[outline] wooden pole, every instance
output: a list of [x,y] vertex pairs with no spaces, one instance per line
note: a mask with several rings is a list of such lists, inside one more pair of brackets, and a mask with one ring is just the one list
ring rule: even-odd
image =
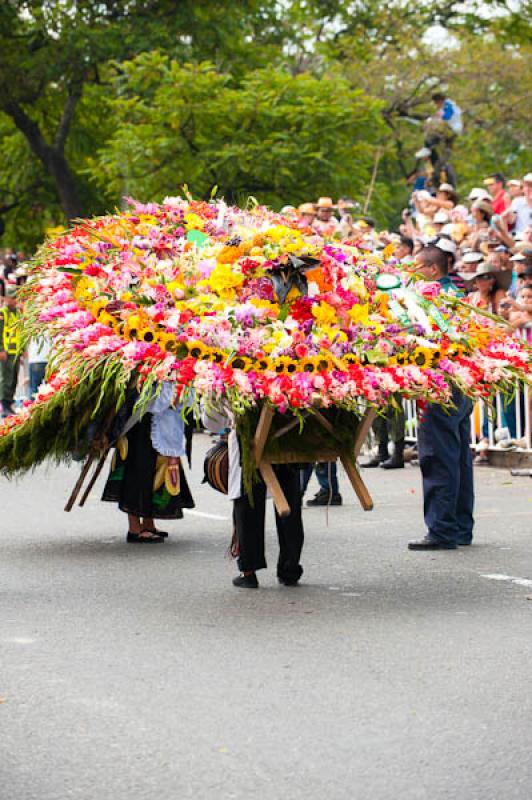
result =
[[363,211],[363,215],[366,215],[368,210],[375,185],[378,168],[379,164],[382,154],[382,147],[379,146],[376,151],[375,158],[372,175],[368,189],[368,192],[364,204]]

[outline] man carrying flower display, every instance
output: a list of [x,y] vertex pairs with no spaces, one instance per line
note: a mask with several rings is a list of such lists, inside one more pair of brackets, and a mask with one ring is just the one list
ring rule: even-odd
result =
[[[471,545],[474,522],[473,514],[474,498],[472,459],[470,444],[470,418],[473,403],[454,387],[452,394],[453,407],[445,408],[435,403],[428,403],[418,427],[418,450],[423,482],[424,512],[427,534],[421,540],[411,541],[408,546],[410,550],[427,550],[456,549],[458,545]],[[428,282],[438,281],[445,291],[452,289],[452,283],[447,273],[448,268],[446,254],[436,246],[426,246],[416,256],[416,270]]]
[[[234,532],[231,552],[236,557],[240,574],[232,580],[236,588],[259,588],[256,572],[267,567],[265,552],[265,519],[267,492],[266,486],[261,477],[254,481],[250,493],[243,487],[242,452],[243,444],[237,433],[233,416],[226,408],[212,409],[207,412],[204,408],[202,415],[202,422],[209,431],[217,433],[230,429],[228,440],[228,476],[227,496],[233,503],[233,516]],[[291,511],[287,516],[281,516],[275,508],[275,516],[279,545],[279,554],[277,564],[277,577],[280,584],[287,586],[296,586],[304,572],[299,562],[304,541],[304,533],[302,517],[302,497],[300,485],[300,470],[296,464],[278,464],[273,468]]]

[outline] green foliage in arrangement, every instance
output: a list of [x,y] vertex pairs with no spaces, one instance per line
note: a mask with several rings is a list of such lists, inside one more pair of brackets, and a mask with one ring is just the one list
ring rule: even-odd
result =
[[73,458],[82,459],[86,456],[91,440],[101,427],[122,405],[125,395],[118,382],[109,382],[102,392],[103,369],[99,369],[77,385],[74,392],[69,384],[49,401],[36,408],[30,419],[0,439],[0,461],[2,474],[8,478],[30,470],[45,460],[58,464],[64,462],[69,463]]
[[515,177],[530,169],[532,142],[527,116],[532,60],[532,14],[529,3],[510,5],[504,0],[472,0],[466,4],[405,0],[354,2],[350,0],[235,0],[229,5],[211,0],[10,0],[0,3],[0,211],[7,228],[0,245],[33,249],[48,229],[77,217],[103,213],[120,204],[124,194],[135,193],[147,200],[177,193],[184,182],[196,197],[208,197],[215,185],[230,200],[240,201],[250,195],[277,208],[326,195],[351,194],[363,206],[375,162],[379,165],[369,211],[381,225],[393,225],[407,195],[406,175],[414,168],[414,153],[421,145],[423,120],[434,110],[429,97],[434,89],[445,90],[464,110],[465,133],[457,140],[453,156],[461,190],[465,194],[481,175],[500,169]]

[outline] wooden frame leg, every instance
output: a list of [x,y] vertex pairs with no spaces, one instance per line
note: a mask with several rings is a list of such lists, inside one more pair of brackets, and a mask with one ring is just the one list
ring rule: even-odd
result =
[[90,453],[83,467],[70,496],[64,508],[64,511],[69,512],[71,511],[73,506],[76,501],[85,480],[88,474],[95,457],[94,453]]
[[271,464],[262,462],[264,463],[259,464],[259,470],[266,485],[271,494],[278,514],[282,517],[288,516],[291,512],[291,510]]
[[359,473],[355,465],[354,460],[347,456],[342,454],[340,457],[341,462],[347,474],[355,492],[364,511],[368,511],[372,510],[374,506],[372,498]]

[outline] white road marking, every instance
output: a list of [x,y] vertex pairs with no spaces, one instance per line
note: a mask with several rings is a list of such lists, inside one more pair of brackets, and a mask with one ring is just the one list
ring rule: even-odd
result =
[[35,642],[35,639],[24,637],[7,637],[9,638],[4,638],[3,641],[6,642],[17,644],[31,644]]
[[532,580],[530,579],[522,578],[500,574],[481,574],[480,576],[487,579],[491,580],[500,581],[505,581],[510,582],[516,585],[528,587],[532,587]]
[[230,519],[230,517],[213,514],[208,513],[190,509],[184,509],[184,514],[189,515],[210,519],[217,520],[226,521]]

